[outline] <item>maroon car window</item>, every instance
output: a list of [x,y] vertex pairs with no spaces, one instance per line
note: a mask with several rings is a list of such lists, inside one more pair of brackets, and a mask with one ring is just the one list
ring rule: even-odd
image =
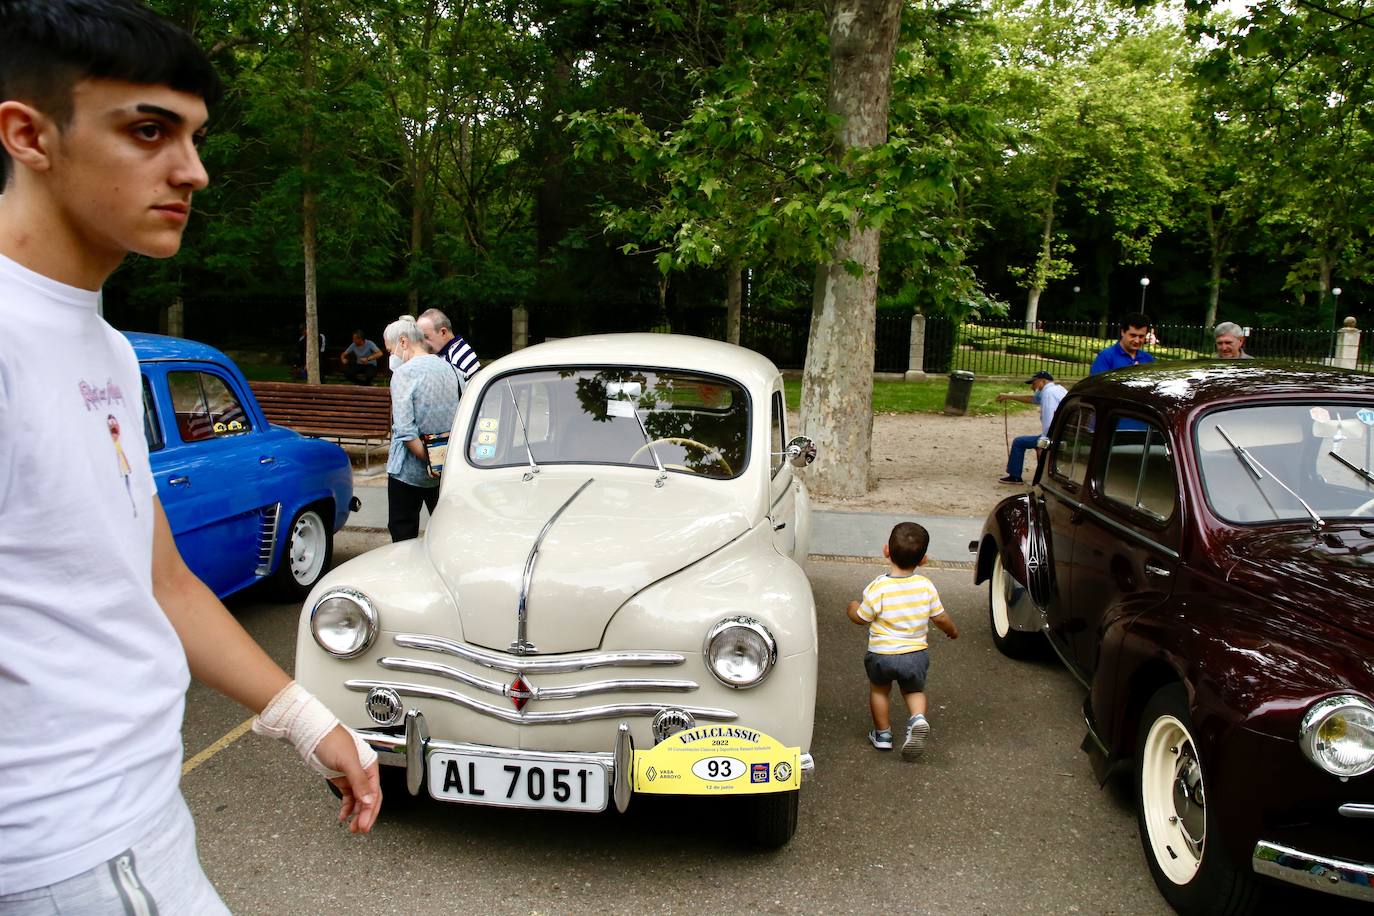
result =
[[1206,497],[1214,512],[1222,518],[1243,524],[1323,518],[1374,518],[1374,404],[1316,402],[1258,405],[1214,411],[1199,419],[1195,428],[1196,448]]
[[1051,474],[1069,483],[1081,483],[1084,477],[1088,459],[1091,452],[1094,427],[1094,411],[1092,407],[1080,404],[1074,406],[1060,430],[1052,448]]
[[1176,496],[1176,485],[1171,456],[1163,433],[1154,425],[1135,420],[1118,418],[1113,423],[1102,479],[1102,493],[1105,498],[1160,521],[1166,521],[1172,514]]

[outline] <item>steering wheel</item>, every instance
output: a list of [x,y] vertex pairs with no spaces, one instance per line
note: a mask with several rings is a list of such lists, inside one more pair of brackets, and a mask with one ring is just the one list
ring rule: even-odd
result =
[[1361,515],[1370,514],[1372,509],[1374,511],[1374,499],[1373,497],[1353,510],[1352,515]]
[[[714,457],[723,467],[727,476],[735,476],[730,464],[717,449],[690,438],[673,436],[659,438],[646,443],[638,448],[630,457],[631,463],[652,446],[664,443],[679,445],[685,447],[692,447]],[[674,467],[675,469],[688,470],[675,465],[665,465],[665,467]]]

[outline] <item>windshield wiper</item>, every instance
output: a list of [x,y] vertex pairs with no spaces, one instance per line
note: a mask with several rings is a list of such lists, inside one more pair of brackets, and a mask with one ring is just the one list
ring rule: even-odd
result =
[[1330,450],[1327,454],[1363,478],[1367,483],[1374,484],[1374,475],[1367,469],[1357,466],[1340,455],[1334,450]]
[[522,481],[529,481],[540,472],[540,468],[535,461],[530,445],[527,428],[517,400],[509,381],[507,380],[506,385],[519,421],[530,467],[522,477]]
[[645,444],[658,470],[659,475],[655,482],[655,488],[661,488],[668,475],[653,446],[653,442],[636,404],[633,409],[635,417],[645,439]]
[[1296,492],[1270,471],[1244,448],[1236,444],[1219,424],[1215,427],[1257,482],[1267,476],[1284,490],[1296,499],[1313,520],[1315,529],[1325,525],[1324,519]]

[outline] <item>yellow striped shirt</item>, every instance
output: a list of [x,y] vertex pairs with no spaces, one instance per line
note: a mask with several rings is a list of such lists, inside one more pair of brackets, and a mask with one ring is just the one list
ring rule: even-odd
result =
[[905,577],[894,577],[883,573],[865,587],[857,616],[869,623],[869,651],[878,654],[898,654],[927,649],[928,620],[945,612],[937,591],[928,578],[915,574]]

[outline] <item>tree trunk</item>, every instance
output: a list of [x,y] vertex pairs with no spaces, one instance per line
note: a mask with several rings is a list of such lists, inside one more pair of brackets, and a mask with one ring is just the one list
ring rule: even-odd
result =
[[[862,496],[871,487],[872,411],[875,317],[880,230],[860,227],[858,214],[850,218],[849,234],[832,245],[829,261],[817,267],[809,345],[805,363],[801,409],[801,428],[816,441],[820,454],[806,476],[817,494],[842,497]],[[900,22],[901,0],[836,0],[828,9],[830,64],[828,107],[838,122],[835,153],[842,161],[847,153],[886,142],[892,60]],[[845,269],[850,262],[862,268],[858,277]]]
[[1208,300],[1204,325],[1208,330],[1215,327],[1219,302],[1219,293],[1224,257],[1213,206],[1209,205],[1205,208],[1206,226],[1209,240],[1210,270],[1208,289]]
[[[317,283],[317,203],[313,180],[313,159],[315,146],[314,111],[312,106],[304,113],[300,149],[302,176],[302,252],[303,260],[307,383],[315,385],[321,384],[319,345]],[[299,0],[302,42],[302,86],[309,98],[316,85],[313,52],[313,35],[309,0]]]
[[1042,240],[1031,286],[1028,290],[1025,326],[1026,331],[1035,331],[1038,317],[1038,304],[1048,278],[1053,255],[1052,245],[1058,178],[1057,173],[1051,180],[1048,200],[1043,217]]
[[739,260],[732,260],[729,264],[727,270],[727,297],[726,340],[730,343],[739,345],[741,333],[742,275],[742,268]]

